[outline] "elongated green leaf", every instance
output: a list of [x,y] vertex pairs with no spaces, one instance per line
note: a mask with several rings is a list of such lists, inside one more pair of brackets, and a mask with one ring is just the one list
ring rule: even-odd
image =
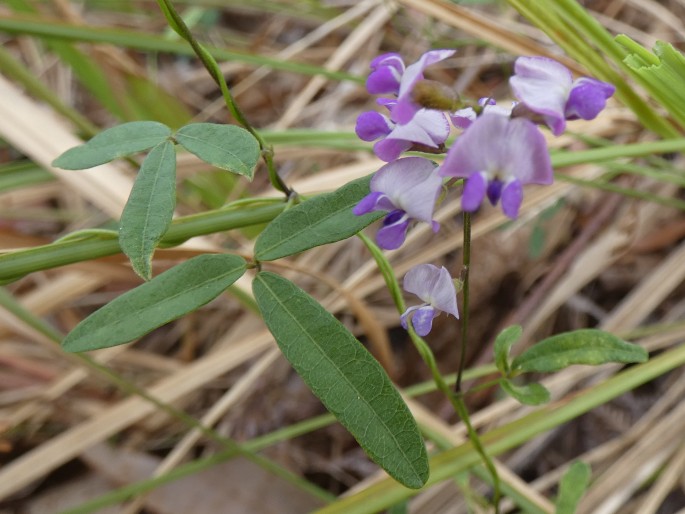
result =
[[171,130],[165,125],[152,121],[136,121],[115,126],[100,133],[84,144],[70,149],[57,158],[52,164],[56,167],[71,170],[86,169],[106,163],[116,158],[143,151],[156,146],[166,140],[171,134]]
[[521,403],[527,405],[540,405],[546,403],[550,400],[550,392],[541,384],[534,382],[524,385],[518,385],[506,379],[500,381],[500,384],[503,390],[509,395]]
[[255,257],[262,261],[269,261],[295,254],[314,247],[339,241],[352,236],[387,213],[379,211],[360,216],[353,215],[352,209],[369,191],[370,175],[351,182],[333,192],[323,194],[285,211],[269,224],[256,240],[255,247]]
[[157,276],[153,279],[122,295],[89,316],[76,326],[67,336],[62,345],[65,350],[71,352],[79,352],[104,348],[126,343],[142,336],[156,328],[198,308],[215,298],[245,273],[246,262],[239,256],[225,254],[207,255],[194,257]]
[[556,509],[555,514],[575,514],[578,503],[586,491],[590,481],[591,471],[590,466],[581,461],[575,461],[571,465],[562,478],[559,485],[559,493],[556,502]]
[[151,276],[151,261],[155,248],[171,224],[175,203],[176,158],[173,142],[165,141],[154,148],[143,162],[121,217],[119,241],[121,249],[130,259],[135,272],[147,281]]
[[522,327],[518,325],[514,325],[504,329],[496,338],[494,345],[495,362],[498,369],[503,376],[507,376],[510,370],[509,359],[509,355],[512,345],[516,343],[522,334]]
[[645,349],[639,346],[625,341],[609,333],[593,329],[583,329],[556,335],[539,342],[514,359],[512,363],[512,369],[525,372],[554,372],[574,364],[591,365],[598,365],[611,362],[626,363],[645,362],[648,358],[648,354]]
[[273,273],[260,272],[254,280],[253,291],[264,320],[285,356],[311,389],[356,439],[369,456],[394,478],[408,487],[419,488],[426,482],[429,473],[425,446],[412,415],[381,366],[344,326],[311,297],[289,281]]
[[255,138],[247,131],[238,126],[221,124],[205,123],[196,123],[182,127],[174,136],[177,142],[204,161],[217,167],[244,176],[252,180],[255,168],[260,155],[259,145]]

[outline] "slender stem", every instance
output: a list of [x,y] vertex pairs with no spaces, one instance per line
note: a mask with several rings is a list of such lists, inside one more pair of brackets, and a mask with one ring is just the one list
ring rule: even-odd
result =
[[158,0],[159,6],[173,30],[189,43],[200,60],[220,89],[225,100],[226,105],[233,118],[244,128],[249,131],[259,144],[262,157],[266,165],[269,177],[273,187],[282,192],[289,198],[294,192],[284,183],[276,171],[273,159],[273,149],[249,122],[234,100],[230,91],[214,57],[196,40],[182,18],[175,9],[170,0]]
[[461,394],[461,388],[462,376],[465,365],[468,336],[469,314],[469,278],[471,251],[471,213],[463,212],[463,256],[462,281],[462,296],[463,300],[461,318],[461,341],[460,356],[455,387],[457,394]]

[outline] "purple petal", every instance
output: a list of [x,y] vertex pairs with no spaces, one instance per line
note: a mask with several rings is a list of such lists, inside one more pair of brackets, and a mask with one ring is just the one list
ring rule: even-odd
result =
[[[493,113],[484,113],[460,136],[448,152],[440,172],[442,176],[468,177],[475,173],[484,173],[488,180],[496,178],[506,182],[511,178],[518,178],[522,184],[532,183],[547,184],[552,182],[553,175],[546,143],[543,135],[531,121],[523,118],[512,119]],[[480,193],[480,186],[475,192]],[[470,207],[472,203],[466,202]]]
[[400,77],[395,69],[389,66],[384,67],[381,67],[370,73],[367,79],[366,84],[367,91],[371,94],[398,94],[400,83]]
[[427,159],[419,157],[406,157],[385,165],[375,174],[370,183],[370,191],[380,191],[386,194],[396,207],[406,212],[410,217],[431,224],[435,203],[442,189],[442,180],[434,164]]
[[399,125],[409,123],[415,115],[421,108],[420,106],[412,101],[410,95],[406,95],[398,99],[396,104],[392,110],[392,117]]
[[582,119],[589,120],[594,119],[605,106],[608,98],[612,96],[615,91],[615,87],[611,84],[587,77],[583,77],[575,81],[572,88],[567,102],[565,108],[565,114],[567,119]]
[[374,144],[374,152],[377,157],[382,160],[389,163],[398,159],[403,152],[409,150],[413,145],[411,141],[387,138]]
[[400,73],[404,73],[405,66],[401,56],[399,53],[390,52],[390,53],[381,54],[372,60],[370,64],[370,69],[373,71],[381,67],[391,67],[395,69]]
[[404,71],[404,64],[399,54],[393,53],[379,55],[370,64],[372,71],[367,79],[366,85],[367,91],[371,94],[383,94],[387,93],[398,94],[402,75]]
[[424,337],[429,334],[432,328],[432,320],[440,313],[436,309],[430,306],[422,306],[414,312],[411,321],[413,327],[415,331],[419,336]]
[[388,118],[377,112],[373,111],[368,111],[359,115],[356,122],[355,131],[358,137],[364,141],[372,141],[388,135],[392,131],[393,125]]
[[353,213],[358,216],[366,214],[376,210],[377,205],[380,197],[385,196],[380,192],[371,192],[362,199],[353,209]]
[[403,243],[405,239],[409,224],[409,218],[401,209],[390,213],[385,219],[382,226],[376,234],[376,241],[380,248],[387,250],[393,250],[399,248]]
[[506,216],[512,219],[517,219],[519,210],[523,197],[522,183],[518,180],[514,180],[505,185],[502,191],[502,195],[501,199],[502,203],[502,210]]
[[462,195],[462,210],[468,212],[474,212],[479,208],[485,196],[487,188],[487,181],[483,173],[473,173],[467,178]]
[[542,116],[547,124],[555,135],[561,134],[565,128],[565,109],[572,83],[572,75],[566,67],[554,60],[542,57],[519,57],[515,63],[515,74],[510,79],[510,84],[515,96],[530,110]]
[[461,129],[466,129],[475,121],[477,116],[476,113],[472,107],[462,109],[458,110],[449,116],[450,117],[454,126]]

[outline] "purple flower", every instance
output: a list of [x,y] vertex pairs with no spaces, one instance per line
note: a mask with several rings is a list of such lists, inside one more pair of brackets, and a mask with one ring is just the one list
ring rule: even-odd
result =
[[403,327],[408,328],[408,316],[413,313],[411,322],[414,329],[418,335],[425,336],[431,331],[433,319],[441,313],[445,312],[459,318],[454,282],[445,267],[438,268],[430,264],[421,264],[413,268],[405,275],[403,286],[405,290],[418,296],[425,303],[421,305],[409,307],[401,316],[400,320]]
[[406,157],[385,165],[376,172],[370,183],[370,193],[361,200],[353,209],[354,215],[361,215],[374,211],[390,211],[383,221],[383,225],[376,235],[376,240],[382,249],[398,249],[405,240],[410,221],[415,220],[430,224],[436,233],[440,225],[432,219],[434,207],[442,188],[442,179],[438,173],[438,168],[429,160],[418,157]]
[[580,119],[593,120],[605,106],[607,100],[615,91],[615,86],[592,78],[583,77],[574,81],[570,70],[556,61],[543,57],[519,57],[515,62],[515,74],[510,79],[510,84],[516,97],[533,113],[540,115],[555,135],[560,135],[565,130],[566,120]]
[[380,102],[390,109],[390,118],[374,111],[364,112],[358,117],[355,130],[359,138],[365,141],[373,141],[381,138],[374,146],[374,152],[381,159],[387,162],[397,159],[401,153],[409,149],[416,144],[432,148],[439,148],[446,140],[450,131],[449,125],[444,114],[434,110],[420,109],[408,124],[398,125],[392,120],[392,109],[395,104],[394,100],[382,99]]
[[545,139],[534,123],[524,118],[508,118],[494,113],[486,113],[475,120],[450,149],[440,169],[440,175],[466,178],[462,199],[462,210],[469,212],[477,210],[486,196],[494,206],[501,199],[504,214],[513,219],[517,218],[523,195],[522,186],[529,183],[542,184],[550,184],[554,178]]

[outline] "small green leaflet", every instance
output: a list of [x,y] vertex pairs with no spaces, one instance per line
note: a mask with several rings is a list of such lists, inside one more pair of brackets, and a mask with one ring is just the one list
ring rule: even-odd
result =
[[270,272],[259,272],[253,283],[253,292],[265,322],[286,358],[313,392],[356,439],[369,456],[399,482],[410,488],[419,488],[426,483],[429,472],[425,446],[415,421],[406,405],[381,366],[352,334],[314,299],[288,280]]
[[591,475],[591,470],[589,465],[581,461],[575,461],[569,468],[563,476],[559,485],[559,493],[556,502],[556,509],[555,514],[574,514],[581,499],[586,491],[590,481]]
[[522,334],[522,327],[518,325],[512,325],[512,326],[505,328],[496,338],[494,345],[495,362],[498,369],[503,376],[508,376],[510,371],[509,358],[510,349],[520,338]]
[[350,237],[388,213],[380,211],[358,216],[353,214],[352,209],[369,191],[370,175],[351,182],[333,192],[317,196],[285,211],[270,223],[257,239],[255,245],[255,259],[262,261],[269,261],[295,254],[314,247],[339,241]]
[[645,349],[639,346],[625,341],[609,333],[594,329],[583,329],[556,335],[539,342],[514,359],[511,365],[513,370],[524,372],[555,372],[572,365],[599,365],[611,362],[624,363],[636,363],[648,361],[648,354]]
[[86,169],[109,162],[116,158],[140,152],[156,146],[171,137],[171,129],[164,124],[152,121],[136,121],[119,125],[103,131],[84,144],[70,149],[53,161],[53,166],[64,169],[71,170]]
[[238,126],[221,124],[205,123],[196,123],[187,125],[178,130],[174,137],[176,141],[189,151],[204,161],[212,165],[246,177],[252,180],[257,162],[260,156],[260,150],[258,142],[248,131]]
[[176,186],[176,157],[173,142],[165,141],[152,149],[142,164],[121,217],[119,239],[121,249],[129,258],[136,273],[147,281],[151,278],[151,260],[156,247],[171,223],[175,206]]
[[524,385],[518,385],[507,379],[502,379],[499,384],[505,392],[519,402],[525,405],[540,405],[546,403],[550,400],[550,392],[542,385],[535,382]]
[[79,352],[105,348],[129,342],[181,316],[199,308],[215,298],[244,274],[246,267],[245,260],[238,256],[226,254],[207,254],[192,258],[157,276],[153,279],[125,293],[87,317],[70,332],[62,343],[64,350],[71,352]]

